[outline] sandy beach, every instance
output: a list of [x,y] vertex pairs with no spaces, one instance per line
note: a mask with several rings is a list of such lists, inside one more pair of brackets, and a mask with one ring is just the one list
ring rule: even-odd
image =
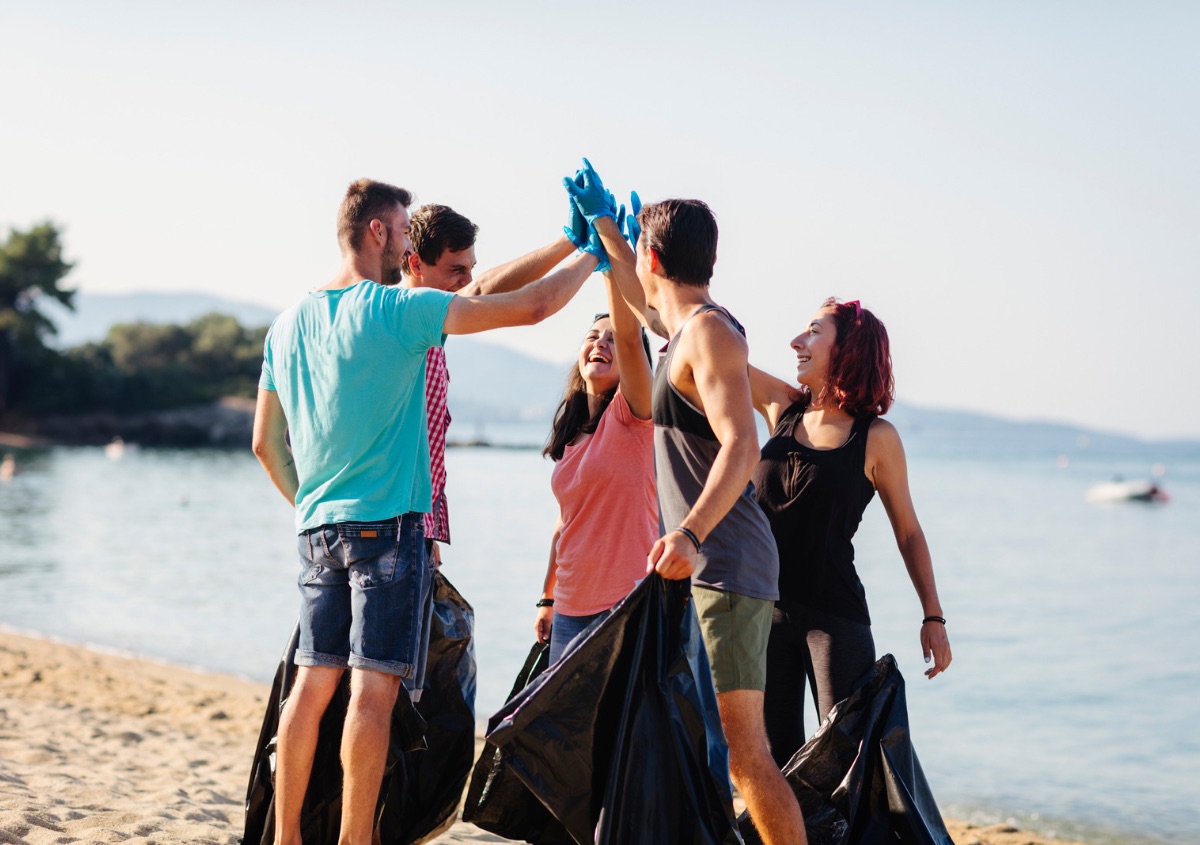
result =
[[[269,687],[265,685],[146,660],[111,654],[0,630],[0,842],[9,845],[49,845],[53,843],[197,843],[229,845],[240,842],[247,777]],[[1056,842],[1002,824],[985,827],[946,820],[957,845],[1049,845]],[[454,843],[508,841],[459,821],[433,842]]]

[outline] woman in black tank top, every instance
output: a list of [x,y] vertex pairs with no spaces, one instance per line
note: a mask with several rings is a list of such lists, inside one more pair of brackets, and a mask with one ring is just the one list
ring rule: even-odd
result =
[[882,323],[856,302],[842,303],[830,298],[791,345],[798,355],[797,387],[751,367],[752,400],[772,431],[754,475],[756,498],[771,524],[780,555],[779,594],[769,646],[765,706],[768,737],[777,762],[782,766],[804,744],[803,698],[806,678],[811,685],[819,719],[851,692],[856,681],[871,669],[875,656],[865,592],[855,568],[852,540],[867,505],[878,491],[896,536],[898,546],[923,608],[920,640],[930,679],[946,669],[952,658],[928,548],[912,503],[903,448],[895,427],[879,418],[891,406],[893,386],[888,338]]

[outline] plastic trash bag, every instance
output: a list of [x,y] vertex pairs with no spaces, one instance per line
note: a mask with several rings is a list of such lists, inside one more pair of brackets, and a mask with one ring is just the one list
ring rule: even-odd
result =
[[[434,609],[425,686],[420,703],[414,707],[408,695],[399,694],[393,714],[390,747],[378,814],[382,845],[407,845],[428,839],[451,824],[473,759],[476,674],[473,639],[473,609],[439,572],[435,577]],[[349,673],[345,675],[321,721],[319,737],[300,824],[305,845],[337,845],[341,818],[342,772],[340,762],[341,735],[349,698]],[[274,783],[278,719],[295,677],[294,657],[300,633],[296,626],[275,677],[259,737],[247,791],[243,845],[272,844],[274,837]]]
[[[563,826],[512,771],[503,764],[501,750],[489,741],[485,745],[472,773],[463,812],[463,820],[508,839],[521,840],[539,845],[571,845],[574,841]],[[507,699],[512,700],[535,678],[549,667],[549,643],[537,643],[532,647]]]
[[728,750],[720,723],[715,694],[687,581],[666,581],[652,573],[603,620],[577,637],[561,659],[508,702],[489,722],[488,739],[499,748],[503,761],[562,824],[579,845],[594,843],[700,845],[741,843],[732,808],[732,789],[728,774]]
[[[818,730],[785,766],[782,772],[798,798],[805,820],[810,845],[872,845],[897,842],[918,845],[953,845],[910,741],[904,681],[891,654],[881,657],[854,692],[834,707]],[[744,813],[738,820],[749,844],[760,842]]]
[[[384,779],[377,827],[382,845],[404,845],[428,841],[452,825],[474,761],[476,724],[474,710],[477,678],[473,634],[474,616],[472,608],[440,572],[435,577],[434,611],[425,684],[416,709],[427,725],[424,735],[429,750],[401,754]],[[403,736],[397,737],[395,717],[393,721],[393,746],[406,747]]]

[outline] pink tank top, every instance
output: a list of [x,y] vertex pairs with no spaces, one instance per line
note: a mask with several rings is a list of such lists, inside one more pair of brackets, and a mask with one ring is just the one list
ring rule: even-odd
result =
[[632,590],[636,581],[645,576],[647,555],[659,534],[653,448],[653,421],[637,419],[619,390],[601,418],[596,431],[574,445],[568,445],[552,471],[551,486],[560,508],[562,527],[556,548],[557,582],[554,595],[556,612],[571,616],[589,615],[609,609]]

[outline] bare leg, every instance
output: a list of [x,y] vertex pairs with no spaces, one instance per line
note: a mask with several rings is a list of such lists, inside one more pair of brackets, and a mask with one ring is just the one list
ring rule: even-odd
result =
[[275,797],[275,845],[301,845],[300,824],[302,807],[309,780],[318,738],[320,721],[341,679],[344,670],[338,668],[297,666],[297,675],[280,717],[278,733]]
[[392,713],[401,684],[400,677],[370,670],[353,669],[351,675],[351,696],[343,732],[341,754],[344,777],[342,818],[339,845],[372,845],[374,818],[389,746]]
[[743,796],[752,819],[765,845],[807,845],[807,838],[802,815],[797,800],[770,753],[763,718],[763,692],[754,690],[734,690],[716,694],[722,723],[729,745],[731,778]]

